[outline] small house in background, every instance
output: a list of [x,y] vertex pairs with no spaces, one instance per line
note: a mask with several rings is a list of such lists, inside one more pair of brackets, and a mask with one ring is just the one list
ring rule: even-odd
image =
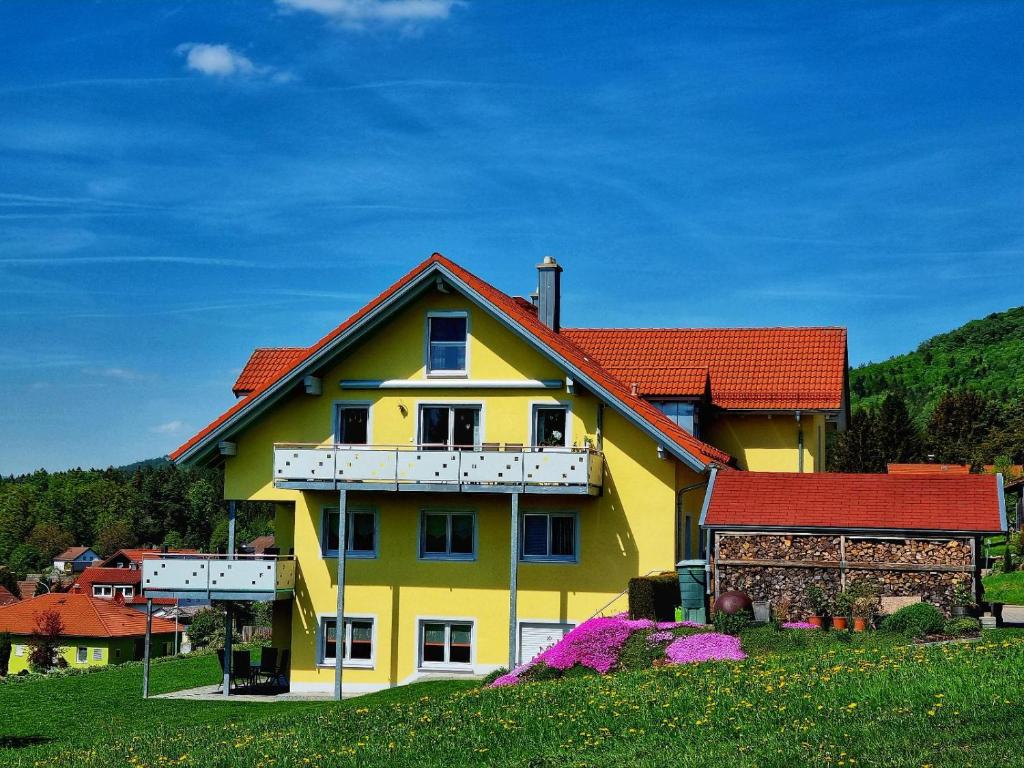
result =
[[4,586],[0,585],[0,607],[14,603],[19,601],[19,598]]
[[275,538],[273,534],[269,535],[258,536],[240,548],[242,552],[255,555],[273,554],[277,554],[275,543]]
[[92,548],[83,546],[69,548],[53,559],[53,566],[56,570],[67,573],[78,573],[102,559]]
[[22,599],[28,599],[34,597],[36,593],[40,579],[40,575],[36,574],[28,574],[25,580],[18,581],[18,590]]
[[700,523],[710,536],[708,556],[712,572],[710,579],[713,595],[736,589],[747,593],[755,601],[785,601],[799,614],[809,615],[805,589],[815,584],[832,597],[856,582],[873,582],[879,589],[884,608],[895,601],[920,600],[934,604],[949,613],[954,605],[954,590],[959,584],[967,587],[976,599],[979,593],[980,541],[984,536],[1007,531],[1002,476],[954,473],[864,474],[745,472],[722,469],[712,476]]
[[111,569],[115,568],[122,569],[139,570],[144,559],[151,557],[155,558],[167,554],[195,554],[198,550],[190,549],[173,549],[149,547],[147,548],[128,548],[120,549],[97,565],[105,569]]
[[[7,632],[14,636],[8,674],[15,674],[28,668],[31,638],[37,631],[37,620],[40,615],[52,611],[59,617],[63,626],[59,655],[72,669],[116,664],[143,658],[147,616],[112,600],[100,600],[79,592],[46,594],[32,599],[24,599],[0,608],[0,632]],[[152,636],[151,654],[155,657],[173,654],[175,622],[155,617],[152,622]]]

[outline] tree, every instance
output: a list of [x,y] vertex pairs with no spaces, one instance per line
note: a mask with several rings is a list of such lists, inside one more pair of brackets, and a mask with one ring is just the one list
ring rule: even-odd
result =
[[40,522],[33,527],[26,542],[39,552],[47,560],[52,561],[57,555],[74,546],[75,542],[70,532],[64,529],[60,525],[50,522]]
[[985,397],[971,390],[959,390],[943,394],[929,418],[927,430],[927,442],[929,451],[939,462],[948,463],[977,462],[977,447],[987,438],[994,425],[994,410]]
[[[884,399],[876,415],[875,427],[880,457],[886,463],[911,463],[921,461],[924,457],[924,446],[922,436],[911,416],[905,400],[901,394],[892,391]],[[883,466],[879,471],[885,471]]]
[[224,620],[220,612],[212,608],[204,608],[194,615],[188,629],[188,634],[194,648],[201,648],[211,646],[216,648],[223,647],[224,637]]
[[64,629],[64,624],[58,612],[54,610],[46,610],[37,615],[35,623],[35,630],[30,641],[30,647],[29,664],[33,671],[40,672],[46,672],[56,666],[66,666],[66,661],[59,657],[59,650]]
[[0,677],[7,676],[12,647],[12,642],[10,633],[6,632],[0,632]]
[[878,436],[878,420],[873,410],[862,408],[852,413],[846,431],[838,436],[829,457],[830,469],[834,471],[851,473],[876,472],[885,472],[885,459],[880,448]]
[[98,533],[95,543],[95,547],[100,554],[108,557],[118,550],[135,546],[138,540],[130,524],[126,520],[115,519],[106,524]]
[[21,599],[20,589],[18,585],[18,578],[12,570],[6,566],[0,566],[0,586],[4,587],[9,591],[17,598]]
[[48,563],[38,550],[28,544],[22,544],[15,548],[9,557],[8,564],[11,570],[19,577],[23,577],[30,573],[40,572]]

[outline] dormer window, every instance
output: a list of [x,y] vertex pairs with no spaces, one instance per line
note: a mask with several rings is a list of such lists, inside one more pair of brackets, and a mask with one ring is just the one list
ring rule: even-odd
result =
[[465,375],[467,370],[467,336],[468,318],[465,312],[440,312],[429,314],[427,320],[428,352],[427,369],[428,375]]
[[671,400],[669,401],[651,401],[653,405],[679,426],[691,434],[699,437],[698,411],[695,403],[691,401]]

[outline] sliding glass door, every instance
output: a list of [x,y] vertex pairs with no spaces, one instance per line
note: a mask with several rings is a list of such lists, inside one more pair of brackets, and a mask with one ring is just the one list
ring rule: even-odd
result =
[[480,429],[480,418],[481,410],[479,406],[453,406],[432,405],[420,407],[420,431],[419,442],[426,447],[439,449],[451,447],[460,448],[470,448],[479,447],[481,442]]

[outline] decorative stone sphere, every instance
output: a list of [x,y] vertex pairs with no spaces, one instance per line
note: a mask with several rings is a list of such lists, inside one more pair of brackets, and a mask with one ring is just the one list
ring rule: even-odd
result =
[[723,593],[716,599],[714,604],[715,610],[727,614],[736,614],[743,611],[752,612],[753,607],[751,598],[745,593],[740,591],[728,591]]

